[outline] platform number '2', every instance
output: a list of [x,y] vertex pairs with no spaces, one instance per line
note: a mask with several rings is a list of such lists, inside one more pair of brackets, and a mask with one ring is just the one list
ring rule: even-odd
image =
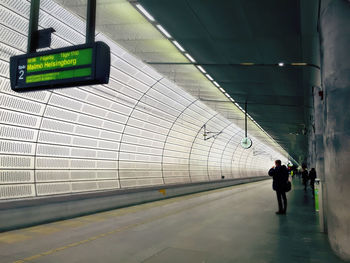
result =
[[24,70],[20,70],[19,73],[19,79],[22,80],[23,80],[24,72]]

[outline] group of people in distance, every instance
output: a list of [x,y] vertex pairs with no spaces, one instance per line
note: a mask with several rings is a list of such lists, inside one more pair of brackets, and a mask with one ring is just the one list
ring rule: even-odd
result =
[[[272,187],[274,191],[276,191],[277,198],[278,204],[278,210],[275,214],[286,214],[287,210],[287,201],[286,192],[290,191],[290,186],[288,189],[288,184],[290,184],[289,178],[289,174],[288,170],[286,166],[281,164],[281,160],[276,160],[274,165],[268,172],[269,176],[273,177],[273,183]],[[308,181],[310,180],[310,188],[311,186],[313,197],[314,195],[314,186],[316,177],[316,173],[315,168],[311,168],[310,172],[307,171],[307,167],[304,163],[302,166],[302,179],[304,187],[304,191],[308,191],[307,190]]]
[[302,179],[304,187],[304,191],[308,191],[307,190],[308,181],[310,180],[310,186],[312,190],[313,196],[314,194],[314,186],[316,177],[316,173],[315,168],[311,168],[310,172],[307,171],[307,168],[305,164],[303,164],[302,167]]

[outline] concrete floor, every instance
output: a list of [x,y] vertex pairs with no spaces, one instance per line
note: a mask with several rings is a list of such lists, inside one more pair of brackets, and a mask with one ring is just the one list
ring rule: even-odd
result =
[[331,263],[342,262],[332,253],[327,241],[327,236],[318,232],[317,218],[313,209],[313,203],[311,192],[304,194],[299,183],[295,182],[295,186],[292,192],[288,193],[289,210],[287,215],[275,215],[277,204],[275,194],[271,189],[271,180],[242,185],[135,206],[53,223],[4,233],[0,233],[0,262],[41,262],[45,263],[80,262],[133,262],[156,263],[189,262],[193,263],[214,262],[252,262],[256,263],[269,262],[324,262]]

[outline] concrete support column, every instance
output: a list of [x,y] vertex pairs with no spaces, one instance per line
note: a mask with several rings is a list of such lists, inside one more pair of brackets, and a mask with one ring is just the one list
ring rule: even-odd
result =
[[316,141],[313,125],[312,126],[313,122],[312,120],[311,123],[309,127],[308,128],[308,158],[307,165],[309,171],[311,168],[315,168],[316,164]]
[[324,159],[325,177],[327,189],[327,219],[329,239],[332,247],[339,256],[346,260],[350,260],[350,169],[349,165],[350,161],[350,56],[349,48],[350,44],[350,0],[321,0],[320,26],[321,32],[321,47],[322,85],[324,89],[325,97],[325,112],[324,121],[325,125],[324,138]]
[[314,114],[314,120],[315,142],[315,153],[316,151],[315,160],[315,168],[317,173],[317,177],[321,180],[322,190],[323,217],[324,218],[320,218],[321,230],[327,234],[327,193],[324,169],[324,141],[323,143],[324,135],[324,110],[323,95],[323,91],[321,87],[314,87],[313,94],[314,96],[313,100]]
[[315,168],[316,169],[318,178],[324,183],[325,182],[324,167],[324,144],[323,140],[324,136],[324,108],[322,94],[318,93],[324,91],[319,87],[314,87],[314,119],[315,141],[315,149],[316,153]]

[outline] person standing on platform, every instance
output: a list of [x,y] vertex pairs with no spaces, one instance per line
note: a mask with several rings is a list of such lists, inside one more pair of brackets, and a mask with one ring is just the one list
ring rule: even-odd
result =
[[310,187],[311,187],[313,196],[314,196],[314,190],[315,180],[317,176],[316,173],[315,168],[311,168],[310,173],[309,171]]
[[302,166],[302,179],[304,187],[304,191],[308,190],[307,189],[307,185],[309,178],[308,174],[307,167],[304,163]]
[[[288,171],[285,165],[281,165],[281,160],[276,160],[275,162],[275,166],[270,169],[268,173],[273,179],[273,190],[276,191],[278,206],[279,210],[275,213],[278,214],[286,214],[287,208],[287,199],[285,190],[289,175],[288,176]],[[283,203],[282,201],[283,198]]]

